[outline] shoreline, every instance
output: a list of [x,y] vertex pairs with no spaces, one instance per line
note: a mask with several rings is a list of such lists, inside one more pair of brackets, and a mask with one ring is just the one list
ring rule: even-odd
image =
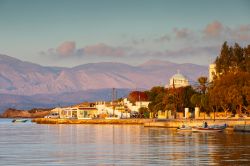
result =
[[123,124],[121,125],[130,124],[134,124],[143,125],[146,123],[155,122],[155,119],[60,119],[42,118],[36,118],[31,121],[38,124]]
[[210,119],[203,120],[199,119],[193,120],[189,120],[175,119],[167,120],[147,119],[60,119],[40,118],[35,118],[31,120],[33,123],[42,124],[113,124],[128,125],[126,124],[142,125],[145,127],[155,127],[172,128],[176,128],[183,124],[186,124],[192,127],[195,126],[201,126],[204,121],[205,121],[209,124],[207,125],[219,124],[223,124],[227,123],[228,127],[233,127],[237,125],[250,125],[250,119],[216,119],[215,121]]
[[144,125],[144,127],[155,127],[172,128],[177,128],[183,124],[185,124],[191,127],[200,126],[202,126],[203,122],[205,121],[209,124],[207,125],[225,124],[227,124],[228,127],[233,128],[234,126],[241,125],[250,125],[250,119],[218,119],[214,120],[210,119],[198,119],[190,120],[172,119],[174,120],[158,121],[152,123],[150,122],[146,122]]

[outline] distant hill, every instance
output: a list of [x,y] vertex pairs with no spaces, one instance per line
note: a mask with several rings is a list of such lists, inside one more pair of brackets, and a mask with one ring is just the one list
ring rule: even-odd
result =
[[41,66],[33,63],[25,62],[19,60],[5,55],[0,55],[0,93],[9,94],[26,95],[45,94],[49,94],[69,92],[75,92],[84,90],[95,89],[118,88],[124,88],[128,89],[143,88],[147,89],[159,84],[164,85],[168,82],[169,78],[179,70],[183,74],[193,81],[202,75],[208,75],[207,67],[193,64],[178,64],[165,61],[152,60],[138,66],[131,66],[126,64],[110,62],[106,62],[86,64],[71,68],[47,67]]
[[[0,94],[0,113],[9,108],[22,109],[29,110],[27,109],[38,108],[51,108],[60,106],[68,106],[80,103],[86,101],[90,102],[101,101],[111,101],[112,99],[112,89],[100,89],[96,90],[90,90],[74,92],[68,92],[57,94],[38,94],[29,96],[21,95],[4,94]],[[127,89],[116,89],[117,93],[117,98],[125,97],[129,94],[131,90]]]
[[[208,67],[194,64],[178,64],[166,61],[151,60],[137,66],[132,66],[127,64],[110,62],[91,63],[85,64],[70,68],[62,67],[47,67],[28,62],[25,62],[9,56],[0,54],[0,94],[6,94],[4,96],[0,95],[3,102],[0,106],[1,107],[6,99],[11,96],[12,100],[15,100],[24,105],[32,101],[32,103],[40,103],[43,107],[43,101],[48,101],[44,103],[48,106],[48,103],[55,104],[51,97],[56,97],[58,101],[62,101],[67,103],[78,101],[80,95],[87,100],[95,99],[108,89],[114,88],[125,89],[147,89],[157,85],[164,85],[169,82],[170,77],[179,70],[184,75],[191,81],[196,81],[199,76],[208,74]],[[44,96],[38,99],[34,96]],[[84,94],[78,95],[80,92],[85,92]],[[67,96],[63,99],[61,96]],[[69,97],[71,93],[73,96]],[[85,94],[91,92],[91,94]]]

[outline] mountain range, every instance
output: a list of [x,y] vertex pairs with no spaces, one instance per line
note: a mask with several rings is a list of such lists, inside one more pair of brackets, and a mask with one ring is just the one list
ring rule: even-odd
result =
[[97,100],[106,100],[111,99],[111,88],[119,89],[121,97],[128,94],[130,90],[141,89],[150,89],[151,87],[159,85],[164,86],[169,83],[170,77],[179,71],[189,79],[191,83],[195,82],[199,76],[207,76],[208,72],[208,67],[189,63],[179,64],[166,61],[154,60],[150,60],[137,66],[133,66],[123,63],[107,62],[93,63],[85,64],[70,68],[64,67],[48,67],[28,62],[25,62],[9,56],[0,54],[0,98],[1,96],[0,109],[4,108],[15,105],[17,107],[24,107],[25,103],[31,107],[40,106],[45,107],[50,106],[52,107],[59,104],[68,104],[75,103],[86,100],[92,101]]

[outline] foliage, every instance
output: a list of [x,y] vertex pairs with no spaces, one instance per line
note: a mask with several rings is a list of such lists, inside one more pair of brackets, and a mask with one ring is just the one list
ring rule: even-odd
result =
[[250,78],[250,45],[244,48],[240,47],[236,42],[234,46],[228,46],[226,41],[223,43],[220,54],[216,59],[215,64],[216,62],[216,69],[217,77],[208,89],[208,105],[210,109],[217,110],[222,110],[226,113],[230,111],[231,112],[240,114],[244,111],[247,111],[250,104]]
[[207,79],[208,78],[203,76],[198,78],[199,85],[197,89],[197,92],[195,94],[194,93],[190,99],[191,103],[197,107],[200,107],[201,109],[201,111],[209,113],[207,112],[209,112],[209,108],[208,107],[209,101],[207,93],[208,84]]
[[139,108],[139,117],[142,118],[149,118],[149,112],[148,108],[144,107],[140,107],[142,108]]
[[198,80],[199,84],[200,84],[198,88],[201,93],[204,94],[205,94],[208,84],[208,80],[207,77],[201,76],[203,77],[199,77]]
[[162,111],[169,110],[173,110],[174,112],[178,111],[179,112],[184,110],[184,107],[190,107],[194,105],[190,102],[190,101],[191,96],[195,93],[195,90],[190,86],[186,86],[188,87],[172,88],[166,88],[166,89],[163,87],[154,87],[149,91],[146,92],[148,95],[151,102],[149,105],[149,109],[150,111],[155,113],[161,110]]
[[250,78],[250,72],[245,72],[240,71],[236,72],[229,72],[220,76],[219,78],[215,80],[209,90],[209,104],[212,108],[216,106],[224,110],[225,112],[230,111],[236,112],[240,114],[242,112],[243,108],[246,108],[250,103]]
[[132,91],[128,96],[128,100],[133,103],[135,103],[137,101],[148,101],[148,98],[147,93],[139,91]]
[[191,103],[197,107],[200,107],[201,105],[201,95],[197,93],[196,93],[193,95],[192,96],[190,99]]
[[244,48],[241,48],[236,42],[234,46],[228,46],[226,41],[224,43],[222,46],[220,54],[216,59],[215,64],[216,62],[216,72],[222,74],[224,74],[230,72],[236,72],[241,71],[246,72],[250,72],[250,45]]
[[158,86],[154,87],[151,90],[139,93],[138,91],[132,92],[129,96],[129,100],[133,102],[134,101],[138,100],[138,96],[140,96],[140,100],[146,99],[151,101],[149,105],[149,110],[145,110],[141,107],[140,114],[141,117],[145,117],[147,113],[152,112],[156,113],[161,110],[161,111],[172,110],[174,113],[183,111],[185,107],[191,108],[195,106],[200,107],[202,111],[206,112],[223,110],[225,112],[236,112],[240,114],[243,111],[250,113],[250,45],[242,49],[236,42],[234,46],[228,46],[226,41],[222,46],[220,54],[216,59],[216,73],[219,73],[212,83],[208,83],[207,77],[201,76],[198,80],[199,84],[195,91],[191,86],[176,88],[166,88]]
[[163,104],[158,105],[160,104],[158,103],[162,103],[165,91],[164,87],[156,86],[157,87],[152,87],[151,90],[145,92],[149,98],[150,102],[149,107],[148,105],[150,111],[155,113],[155,115],[157,111],[162,110],[164,109],[165,105]]

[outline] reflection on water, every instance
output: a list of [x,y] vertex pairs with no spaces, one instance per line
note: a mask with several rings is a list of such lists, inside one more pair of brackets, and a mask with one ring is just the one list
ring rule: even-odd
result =
[[174,129],[156,128],[144,128],[143,126],[131,125],[40,125],[29,123],[12,123],[9,121],[4,121],[0,119],[0,165],[85,165],[129,165],[216,165],[247,165],[250,161],[250,133],[236,133],[229,131],[222,133],[197,133],[187,132],[177,133]]

